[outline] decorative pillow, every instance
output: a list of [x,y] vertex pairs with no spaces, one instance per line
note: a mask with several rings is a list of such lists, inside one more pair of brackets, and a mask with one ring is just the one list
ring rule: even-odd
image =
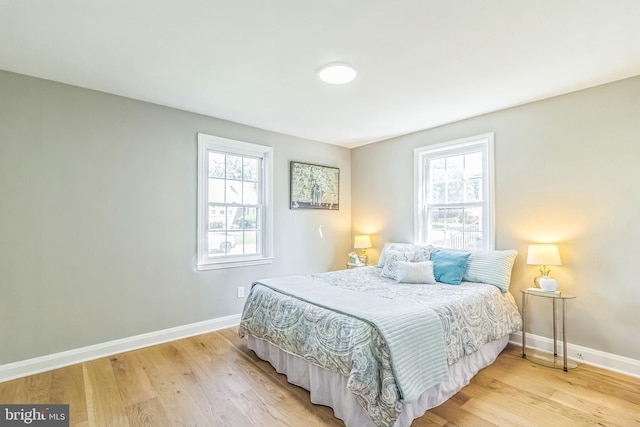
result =
[[399,283],[422,284],[432,284],[436,283],[433,270],[433,265],[432,261],[414,262],[398,261],[396,269],[396,279]]
[[399,243],[385,242],[384,246],[379,259],[378,267],[383,268],[385,263],[386,257],[389,251],[410,252],[414,252],[414,259],[409,261],[420,262],[429,260],[431,251],[434,248],[431,245],[425,246],[416,245],[408,243]]
[[398,262],[409,262],[413,260],[415,253],[413,252],[404,252],[392,250],[389,250],[385,259],[385,262],[383,266],[381,275],[395,280],[396,278],[397,266]]
[[383,268],[388,251],[391,250],[391,246],[395,243],[387,242],[385,242],[379,258],[378,265],[379,268]]
[[477,250],[471,252],[468,262],[466,271],[462,280],[473,282],[486,283],[498,287],[502,293],[506,293],[509,289],[512,268],[518,252],[515,250]]
[[431,258],[434,268],[434,273],[435,279],[439,282],[454,285],[458,285],[461,283],[467,267],[467,262],[471,254],[470,252],[447,251],[437,248],[431,252]]

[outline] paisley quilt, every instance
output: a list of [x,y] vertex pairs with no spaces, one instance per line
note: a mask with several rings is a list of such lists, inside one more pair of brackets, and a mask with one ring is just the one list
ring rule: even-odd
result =
[[[392,353],[384,336],[375,324],[343,310],[333,310],[323,304],[313,304],[306,298],[278,291],[257,282],[253,287],[246,303],[239,330],[241,336],[251,335],[269,342],[314,364],[348,377],[348,387],[377,426],[392,426],[399,415],[404,398],[394,367]],[[448,365],[453,364],[463,356],[475,352],[484,344],[520,330],[522,321],[510,293],[502,294],[495,286],[469,282],[464,282],[457,286],[442,284],[401,284],[380,275],[380,269],[374,266],[306,276],[309,280],[338,289],[375,296],[392,304],[401,304],[435,314],[442,326],[444,347],[442,351]]]

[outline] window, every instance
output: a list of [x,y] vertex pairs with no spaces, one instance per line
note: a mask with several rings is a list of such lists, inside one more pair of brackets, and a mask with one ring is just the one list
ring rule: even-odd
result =
[[416,148],[414,153],[415,163],[416,194],[414,222],[415,238],[417,243],[457,249],[494,249],[493,160],[493,133],[482,135],[424,147]]
[[203,270],[269,263],[273,260],[272,247],[272,148],[199,133],[198,138],[198,202],[197,269]]

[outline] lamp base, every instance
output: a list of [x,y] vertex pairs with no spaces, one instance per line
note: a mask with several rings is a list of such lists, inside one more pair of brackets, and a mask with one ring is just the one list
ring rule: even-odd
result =
[[551,278],[547,276],[544,276],[537,278],[534,280],[537,286],[544,291],[551,292],[556,291],[558,287],[558,282],[554,279]]

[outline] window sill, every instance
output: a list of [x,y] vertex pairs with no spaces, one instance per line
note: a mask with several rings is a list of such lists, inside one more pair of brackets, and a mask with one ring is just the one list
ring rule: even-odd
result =
[[240,260],[226,261],[207,262],[199,263],[196,267],[198,271],[205,271],[210,270],[231,268],[251,266],[269,264],[273,263],[273,258],[271,257],[269,258],[247,259]]

